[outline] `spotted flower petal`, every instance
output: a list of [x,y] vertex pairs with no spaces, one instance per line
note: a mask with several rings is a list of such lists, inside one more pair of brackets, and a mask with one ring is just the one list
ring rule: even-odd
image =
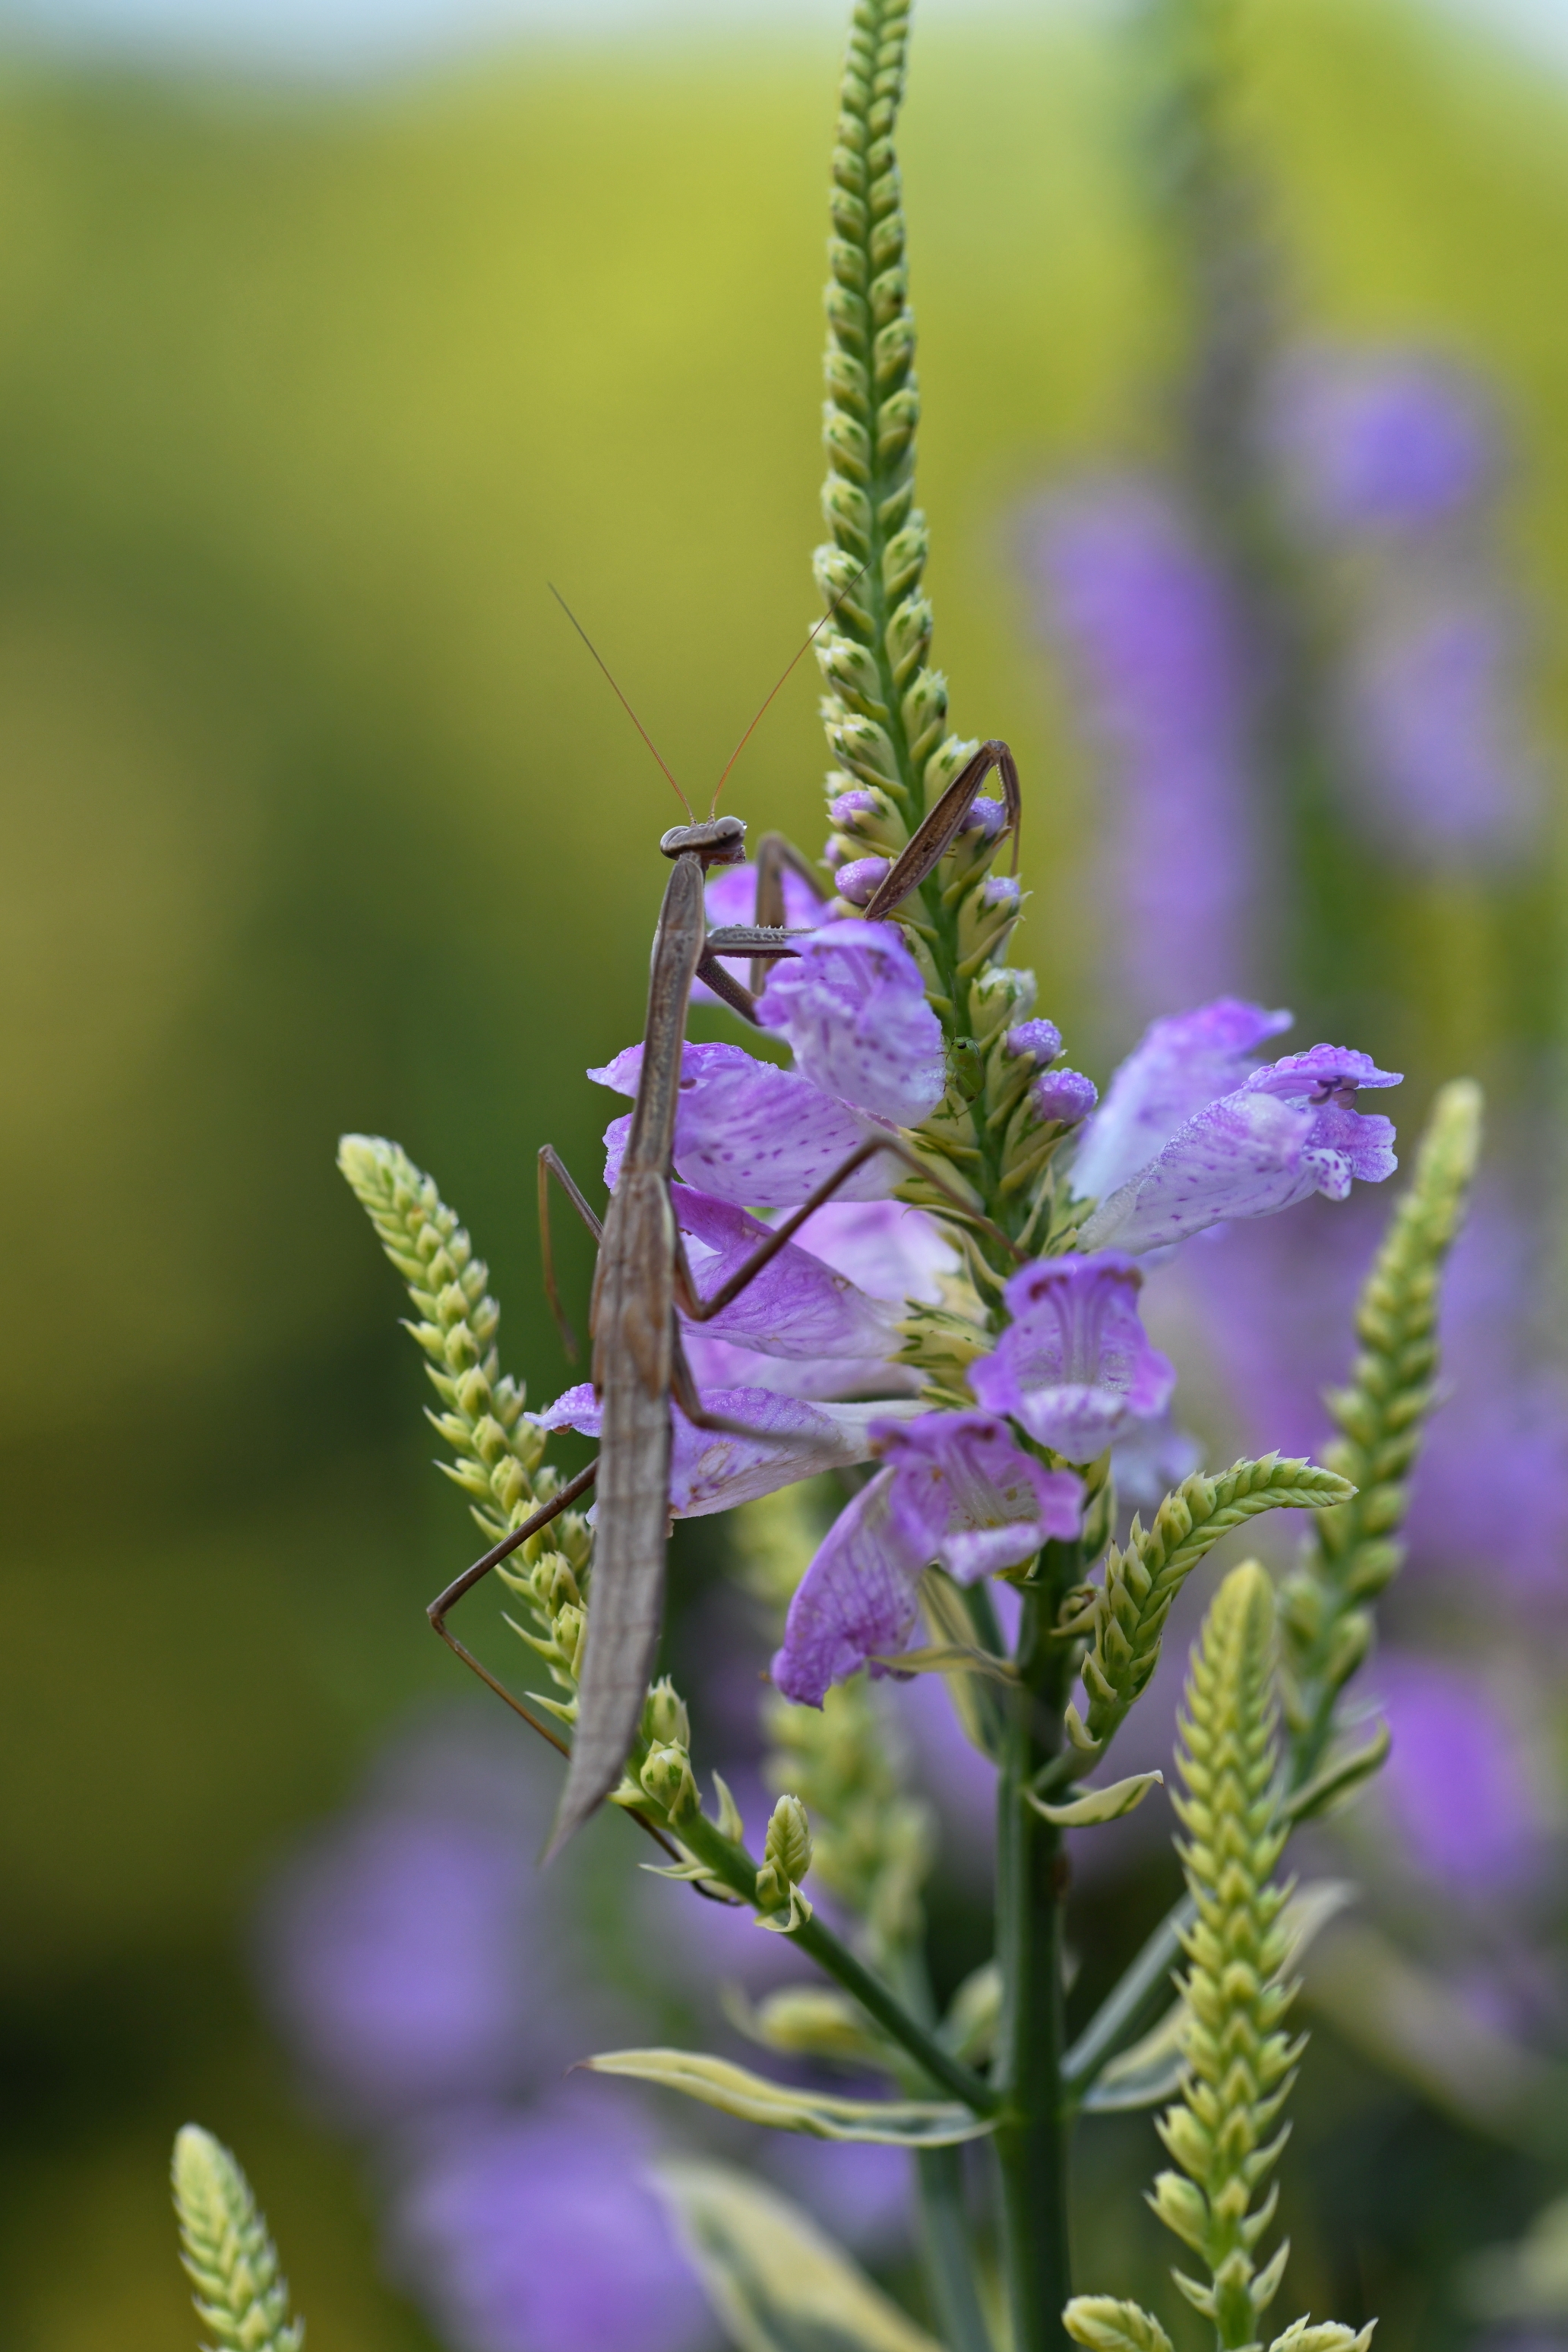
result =
[[[1353,1066],[1365,1059],[1328,1046],[1255,1072],[1240,1088],[1211,1104],[1185,1123],[1152,1162],[1102,1202],[1082,1229],[1089,1248],[1113,1242],[1123,1250],[1141,1252],[1169,1244],[1219,1223],[1275,1213],[1319,1192],[1336,1201],[1347,1197],[1353,1181],[1383,1181],[1397,1166],[1392,1121],[1353,1109]],[[1370,1064],[1373,1085],[1398,1083]]]
[[[868,1297],[849,1278],[796,1243],[786,1244],[720,1314],[686,1328],[734,1342],[762,1354],[794,1359],[887,1356],[897,1346],[896,1312],[890,1303]],[[767,1224],[735,1205],[678,1184],[670,1189],[677,1222],[687,1239],[689,1261],[700,1295],[711,1297],[770,1236]]]
[[[813,1403],[766,1388],[703,1391],[703,1405],[712,1413],[744,1425],[746,1434],[697,1428],[673,1405],[670,1507],[673,1517],[707,1517],[828,1470],[866,1462],[874,1453],[871,1432],[903,1412],[916,1413],[917,1404],[898,1400],[859,1403]],[[542,1429],[570,1428],[591,1437],[600,1434],[603,1406],[588,1382],[569,1389],[532,1420]]]
[[1073,1188],[1080,1197],[1104,1199],[1152,1161],[1186,1120],[1212,1102],[1234,1090],[1258,1065],[1258,1049],[1266,1040],[1290,1025],[1292,1015],[1226,996],[1187,1013],[1155,1021],[1112,1077],[1102,1104],[1086,1128],[1073,1164]]
[[1011,1416],[1035,1440],[1072,1461],[1089,1463],[1142,1423],[1163,1414],[1175,1383],[1174,1368],[1151,1345],[1141,1322],[1137,1298],[1143,1276],[1132,1259],[1117,1251],[1037,1261],[1010,1278],[1004,1297],[1011,1321],[993,1353],[971,1366],[970,1381],[983,1406]]
[[889,1465],[852,1499],[822,1544],[790,1606],[784,1643],[772,1663],[773,1682],[786,1697],[818,1706],[830,1685],[905,1647],[917,1617],[919,1580],[926,1567],[939,1561],[964,1581],[1025,1561],[1050,1538],[1071,1538],[1081,1522],[1081,1486],[1071,1474],[1048,1472],[1018,1446],[1004,1423],[986,1413],[924,1413],[901,1424],[882,1420],[873,1425],[874,1438]]
[[[880,1132],[878,1122],[795,1073],[778,1069],[732,1045],[686,1045],[673,1151],[677,1171],[688,1183],[721,1200],[744,1206],[796,1206],[861,1143]],[[889,1154],[871,1159],[843,1188],[842,1197],[860,1201],[889,1198],[903,1173],[900,1163]],[[644,1050],[639,1044],[587,1075],[617,1092],[635,1097]],[[606,1131],[605,1185],[615,1188],[632,1123],[629,1116],[612,1121]]]
[[758,1008],[760,1025],[781,1033],[792,1046],[799,1070],[826,1092],[900,1126],[916,1126],[934,1109],[946,1089],[942,1026],[928,1003],[919,967],[899,931],[891,924],[844,919],[803,944],[797,956],[774,967]]

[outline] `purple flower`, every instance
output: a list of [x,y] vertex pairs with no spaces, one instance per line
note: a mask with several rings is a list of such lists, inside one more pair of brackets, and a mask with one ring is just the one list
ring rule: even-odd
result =
[[[799,1076],[759,1060],[736,1045],[686,1045],[673,1152],[677,1171],[688,1183],[721,1200],[744,1206],[797,1206],[857,1146],[883,1131],[876,1121]],[[889,1154],[874,1157],[843,1187],[842,1197],[857,1201],[888,1198],[903,1176],[902,1165]],[[595,1081],[625,1095],[635,1096],[644,1048],[638,1044],[589,1074]],[[607,1188],[617,1181],[631,1123],[629,1115],[611,1122],[605,1132]]]
[[1343,705],[1357,790],[1352,812],[1391,846],[1430,866],[1463,866],[1478,856],[1504,861],[1525,846],[1536,827],[1541,793],[1539,771],[1523,740],[1518,704],[1518,634],[1511,614],[1488,588],[1458,579],[1432,592],[1425,564],[1422,588],[1412,595],[1391,593],[1356,632]]
[[1299,356],[1281,374],[1268,433],[1274,453],[1307,519],[1336,533],[1380,528],[1426,529],[1471,505],[1491,487],[1497,472],[1498,436],[1490,404],[1478,381],[1449,362],[1419,352],[1315,352]]
[[1516,1885],[1532,1871],[1539,1855],[1542,1823],[1527,1761],[1515,1724],[1475,1676],[1445,1662],[1386,1654],[1378,1658],[1372,1676],[1383,1696],[1394,1746],[1380,1782],[1387,1809],[1419,1869],[1474,1896]]
[[[710,1320],[683,1328],[731,1341],[760,1354],[798,1360],[886,1357],[897,1346],[896,1312],[889,1303],[872,1298],[796,1242],[785,1244],[726,1307]],[[733,1204],[678,1184],[670,1189],[677,1222],[688,1240],[688,1258],[700,1294],[710,1297],[769,1236],[769,1226]]]
[[[675,1517],[709,1516],[831,1469],[863,1463],[880,1448],[879,1436],[889,1416],[917,1409],[899,1399],[857,1403],[812,1402],[770,1389],[752,1388],[703,1393],[703,1404],[713,1413],[744,1424],[754,1435],[699,1429],[673,1406],[669,1509]],[[588,1382],[571,1387],[532,1420],[542,1429],[570,1428],[591,1437],[600,1434],[603,1407]]]
[[[705,889],[706,915],[710,929],[755,923],[758,869],[752,864],[715,867],[710,872]],[[783,872],[784,921],[791,929],[808,929],[828,919],[828,908],[799,874],[786,866]],[[745,986],[750,984],[749,959],[723,959],[721,963]],[[690,1003],[715,1003],[721,1002],[703,982],[695,982],[690,992]]]
[[874,814],[879,806],[876,795],[865,788],[854,788],[839,794],[828,803],[829,821],[837,826],[847,826],[860,815]]
[[706,2302],[642,2173],[652,2148],[634,2113],[614,2107],[595,2083],[592,2114],[584,2097],[560,2096],[549,2105],[521,2113],[483,2111],[457,2117],[421,2148],[395,2209],[392,2242],[454,2352],[679,2352],[708,2338]]
[[259,1922],[258,1961],[264,1997],[316,2094],[353,2121],[382,2121],[530,2081],[552,2059],[563,2024],[558,1966],[533,1931],[531,1853],[548,1816],[548,1794],[520,1779],[514,1748],[441,1727],[401,1742],[383,1759],[371,1795],[337,1817],[289,1860],[268,1892]]
[[1188,1118],[1152,1163],[1101,1202],[1081,1231],[1090,1249],[1110,1243],[1135,1253],[1163,1247],[1223,1221],[1273,1214],[1319,1192],[1334,1201],[1346,1198],[1353,1180],[1379,1182],[1394,1171],[1394,1127],[1386,1118],[1361,1115],[1349,1106],[1356,1085],[1388,1086],[1400,1081],[1350,1049],[1321,1045],[1255,1072],[1241,1087]]
[[1258,1065],[1258,1046],[1291,1024],[1292,1015],[1231,997],[1222,997],[1186,1013],[1156,1020],[1113,1075],[1103,1103],[1079,1141],[1073,1165],[1074,1190],[1081,1196],[1104,1199],[1148,1164],[1194,1114],[1237,1087]]
[[1098,1089],[1088,1076],[1070,1068],[1044,1073],[1031,1089],[1030,1099],[1036,1115],[1040,1120],[1072,1124],[1086,1118],[1098,1102]]
[[[849,1278],[863,1296],[886,1306],[890,1320],[903,1314],[907,1301],[939,1302],[943,1277],[956,1267],[957,1254],[932,1216],[893,1201],[847,1202],[834,1199],[815,1211],[803,1232],[814,1260]],[[692,1372],[702,1391],[764,1385],[796,1396],[825,1399],[866,1395],[888,1397],[917,1391],[923,1381],[918,1369],[887,1360],[897,1338],[889,1337],[875,1354],[858,1357],[841,1350],[818,1359],[767,1358],[715,1333],[715,1324],[685,1326],[684,1343]],[[705,1262],[700,1272],[707,1288],[714,1287]]]
[[889,1465],[853,1498],[825,1539],[790,1604],[784,1644],[773,1661],[773,1682],[790,1700],[819,1706],[829,1685],[905,1646],[917,1615],[919,1578],[935,1561],[963,1582],[1023,1563],[1051,1538],[1076,1536],[1081,1520],[1081,1484],[1069,1473],[1049,1471],[1019,1447],[1003,1422],[985,1412],[927,1413],[906,1423],[873,1423],[874,1438]]
[[1027,553],[1051,634],[1066,651],[1090,737],[1106,772],[1101,896],[1118,912],[1105,932],[1110,977],[1136,1010],[1214,993],[1252,971],[1258,891],[1258,813],[1249,772],[1247,646],[1225,582],[1193,525],[1168,493],[1136,480],[1110,480],[1051,502],[1034,527]]
[[1010,1278],[1004,1296],[1010,1321],[993,1352],[971,1366],[970,1381],[983,1407],[1013,1417],[1032,1439],[1075,1462],[1089,1463],[1139,1424],[1163,1413],[1175,1384],[1174,1368],[1148,1342],[1136,1303],[1143,1276],[1131,1259],[1116,1252],[1037,1261]]
[[759,1024],[785,1036],[801,1073],[827,1093],[899,1126],[916,1126],[931,1113],[946,1089],[942,1025],[928,1003],[919,967],[899,931],[889,924],[845,919],[804,943],[798,957],[775,965],[758,1007]]

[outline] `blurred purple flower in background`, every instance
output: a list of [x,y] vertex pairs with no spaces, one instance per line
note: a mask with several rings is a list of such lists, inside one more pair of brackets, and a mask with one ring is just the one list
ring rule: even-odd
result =
[[1260,858],[1259,817],[1248,773],[1249,685],[1245,650],[1224,579],[1173,493],[1150,481],[1114,478],[1054,499],[1036,511],[1027,527],[1025,561],[1049,636],[1064,650],[1084,730],[1100,754],[1105,801],[1100,901],[1118,912],[1106,935],[1106,978],[1135,1018],[1246,983],[1254,972]]
[[1519,1727],[1478,1676],[1449,1663],[1407,1654],[1378,1655],[1368,1680],[1382,1699],[1394,1740],[1379,1785],[1382,1801],[1400,1834],[1403,1849],[1425,1874],[1472,1899],[1517,1888],[1539,1868],[1543,1826]]
[[394,2206],[391,2240],[407,2276],[432,2308],[453,2352],[683,2352],[713,2340],[706,2300],[674,2239],[663,2208],[644,2177],[656,2147],[636,2111],[597,2084],[562,2093],[525,2114],[476,2111],[457,2114],[426,2135]]
[[258,1962],[265,1999],[314,2093],[351,2122],[374,2124],[449,2102],[521,2086],[557,2066],[574,2030],[569,1958],[533,1927],[532,1856],[548,1818],[534,1776],[494,1733],[456,1720],[422,1727],[387,1750],[364,1796],[329,1822],[278,1874],[258,1921]]
[[1496,486],[1500,468],[1499,427],[1488,391],[1469,371],[1439,355],[1407,350],[1377,351],[1318,348],[1293,352],[1278,372],[1264,424],[1264,444],[1291,506],[1303,524],[1328,534],[1429,528],[1471,508]]

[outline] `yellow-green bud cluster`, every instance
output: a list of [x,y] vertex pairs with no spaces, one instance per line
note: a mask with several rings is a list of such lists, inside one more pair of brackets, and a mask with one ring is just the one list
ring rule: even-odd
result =
[[815,1849],[816,1879],[863,1923],[872,1952],[882,1958],[917,1943],[922,1924],[920,1892],[932,1860],[933,1827],[928,1806],[904,1790],[890,1756],[879,1712],[863,1674],[829,1690],[820,1711],[773,1698],[765,1710],[764,1729],[772,1744],[763,1769],[773,1787],[798,1790],[816,1825]]
[[187,2124],[175,2137],[172,2166],[172,2189],[180,2231],[183,2263],[192,2282],[196,2315],[212,2337],[212,2352],[300,2352],[304,2335],[303,2322],[290,2318],[289,2293],[267,2225],[245,2175],[232,2153],[199,2126]]
[[[1252,1516],[1274,1508],[1318,1508],[1344,1501],[1352,1490],[1340,1474],[1303,1460],[1269,1454],[1214,1475],[1194,1474],[1165,1497],[1147,1531],[1135,1516],[1125,1549],[1111,1544],[1093,1609],[1091,1642],[1081,1673],[1089,1704],[1083,1717],[1069,1706],[1066,1723],[1078,1771],[1095,1763],[1156,1670],[1165,1621],[1184,1580],[1223,1535]],[[1076,1623],[1081,1610],[1080,1595],[1068,1595]]]
[[1205,2263],[1208,2284],[1175,2273],[1189,2300],[1215,2323],[1221,2352],[1258,2343],[1258,2319],[1279,2289],[1289,2242],[1259,2270],[1254,2254],[1274,2215],[1277,2186],[1253,2209],[1287,2136],[1276,2130],[1303,2044],[1279,2031],[1295,1990],[1279,1979],[1289,1945],[1280,1916],[1286,1895],[1271,1879],[1286,1834],[1275,1804],[1276,1739],[1274,1604],[1268,1576],[1257,1562],[1231,1570],[1211,1603],[1192,1662],[1176,1760],[1187,1793],[1172,1800],[1187,1838],[1179,1850],[1198,1916],[1184,1935],[1186,2077],[1182,2098],[1159,2119],[1161,2137],[1182,2171],[1160,2174],[1152,2200],[1162,2219]]
[[440,1467],[468,1496],[481,1527],[498,1538],[519,1523],[555,1489],[554,1473],[539,1471],[546,1438],[524,1418],[525,1387],[501,1373],[497,1347],[500,1309],[488,1289],[488,1271],[453,1211],[441,1201],[433,1180],[419,1170],[398,1145],[383,1139],[347,1134],[340,1141],[337,1165],[369,1214],[386,1255],[406,1286],[415,1314],[405,1326],[426,1353],[427,1371],[443,1407],[428,1416],[457,1455]]
[[1291,1786],[1303,1787],[1318,1770],[1331,1736],[1337,1695],[1370,1651],[1373,1631],[1370,1604],[1397,1572],[1405,1554],[1399,1533],[1409,1504],[1410,1478],[1438,1391],[1437,1321],[1444,1265],[1463,1217],[1479,1151],[1482,1108],[1479,1088],[1461,1079],[1438,1095],[1417,1153],[1414,1180],[1395,1208],[1358,1303],[1354,1326],[1360,1345],[1349,1384],[1326,1400],[1341,1434],[1324,1458],[1357,1488],[1352,1498],[1316,1514],[1313,1538],[1282,1596]]

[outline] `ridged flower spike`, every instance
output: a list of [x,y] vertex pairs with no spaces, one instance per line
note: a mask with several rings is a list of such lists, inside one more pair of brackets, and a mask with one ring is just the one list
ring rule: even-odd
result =
[[195,2306],[203,2326],[213,2333],[210,2352],[299,2352],[304,2339],[303,2321],[290,2319],[289,2293],[266,2222],[242,2169],[229,2151],[201,2127],[188,2124],[176,2135],[172,2163],[173,2193],[180,2229],[183,2263],[193,2284]]

